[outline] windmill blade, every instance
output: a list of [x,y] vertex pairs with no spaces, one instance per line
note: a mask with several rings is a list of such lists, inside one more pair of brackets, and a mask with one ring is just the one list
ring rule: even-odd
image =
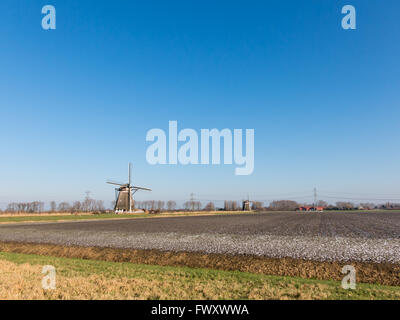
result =
[[108,181],[105,183],[116,185],[123,186],[127,186],[127,184],[120,183],[112,181]]
[[132,186],[133,189],[137,190],[141,190],[152,191],[151,189],[143,187],[136,186]]

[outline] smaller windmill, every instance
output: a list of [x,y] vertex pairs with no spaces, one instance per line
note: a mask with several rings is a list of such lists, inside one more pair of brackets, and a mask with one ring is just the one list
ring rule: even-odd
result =
[[126,212],[130,213],[134,207],[134,203],[133,196],[138,190],[142,190],[151,191],[151,189],[132,185],[131,182],[131,169],[132,165],[129,162],[128,171],[128,183],[120,183],[112,181],[107,181],[107,183],[119,186],[116,190],[116,201],[114,209],[116,213],[122,212]]

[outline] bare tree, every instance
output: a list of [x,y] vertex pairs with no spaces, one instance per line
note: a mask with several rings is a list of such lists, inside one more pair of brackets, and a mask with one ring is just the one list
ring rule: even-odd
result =
[[106,210],[104,208],[104,201],[102,200],[96,200],[94,203],[94,208],[92,208],[96,211],[102,211]]
[[252,201],[251,209],[254,210],[262,210],[263,208],[263,202],[259,201]]
[[299,204],[297,202],[290,200],[275,200],[270,203],[270,207],[268,207],[272,210],[282,211],[287,210],[294,210],[299,207]]
[[75,201],[72,206],[72,211],[74,212],[78,212],[82,211],[82,203],[79,201]]
[[354,209],[355,206],[354,205],[352,202],[336,202],[336,207],[341,210],[349,210]]
[[6,212],[8,212],[12,213],[16,212],[16,203],[10,203],[7,205]]
[[86,191],[86,196],[83,202],[82,206],[82,210],[87,212],[95,210],[94,209],[94,200],[90,198],[90,191]]
[[170,200],[167,202],[167,206],[168,210],[173,211],[171,210],[175,210],[176,206],[176,202],[171,200]]
[[70,210],[70,206],[68,202],[61,202],[58,207],[58,210],[61,212],[66,212]]
[[186,210],[191,210],[192,206],[192,202],[190,201],[186,201],[184,204],[185,211]]
[[237,211],[239,207],[237,201],[232,201],[232,209],[233,211]]
[[147,210],[147,201],[141,201],[140,204],[140,208],[141,208],[145,210]]
[[207,203],[204,209],[206,211],[215,211],[215,206],[213,202],[208,202],[210,203]]
[[38,201],[33,201],[35,202],[31,202],[9,203],[6,210],[8,212],[12,212],[12,213],[16,212],[21,213],[39,213],[44,211],[44,202]]
[[51,201],[50,204],[50,211],[52,212],[56,212],[57,210],[57,205],[55,201]]
[[235,211],[239,210],[240,206],[239,206],[237,201],[230,201],[226,200],[225,202],[224,200],[224,210],[229,211]]
[[318,200],[316,204],[316,206],[321,207],[325,207],[325,208],[329,206],[329,205],[326,201],[320,200]]
[[157,202],[157,209],[159,210],[163,210],[165,206],[165,202],[160,200],[158,201]]

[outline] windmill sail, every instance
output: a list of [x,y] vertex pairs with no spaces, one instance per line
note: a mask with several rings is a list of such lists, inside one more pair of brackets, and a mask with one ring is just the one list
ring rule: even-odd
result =
[[132,186],[133,189],[137,190],[141,190],[152,191],[151,189],[143,187],[136,186]]

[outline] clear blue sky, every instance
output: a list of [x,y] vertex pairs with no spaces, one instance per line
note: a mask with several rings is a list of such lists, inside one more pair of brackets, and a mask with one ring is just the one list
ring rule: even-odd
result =
[[[54,201],[82,199],[87,189],[97,199],[114,200],[113,187],[105,184],[107,178],[125,180],[128,161],[134,162],[133,182],[153,188],[153,193],[137,193],[137,199],[187,199],[191,191],[200,199],[220,199],[250,196],[254,199],[285,198],[286,193],[311,201],[312,189],[316,186],[321,194],[340,192],[352,194],[400,194],[400,120],[400,3],[396,0],[215,1],[43,1],[1,0],[0,5],[0,182],[0,205],[13,201]],[[151,166],[146,161],[146,132],[153,128],[167,129],[169,120],[177,120],[179,128],[255,129],[255,170],[251,176],[234,176],[234,166]],[[53,4],[57,11],[57,30],[45,31],[41,28],[41,7],[46,4]],[[357,11],[357,30],[343,30],[341,9],[344,4],[353,4]]]

